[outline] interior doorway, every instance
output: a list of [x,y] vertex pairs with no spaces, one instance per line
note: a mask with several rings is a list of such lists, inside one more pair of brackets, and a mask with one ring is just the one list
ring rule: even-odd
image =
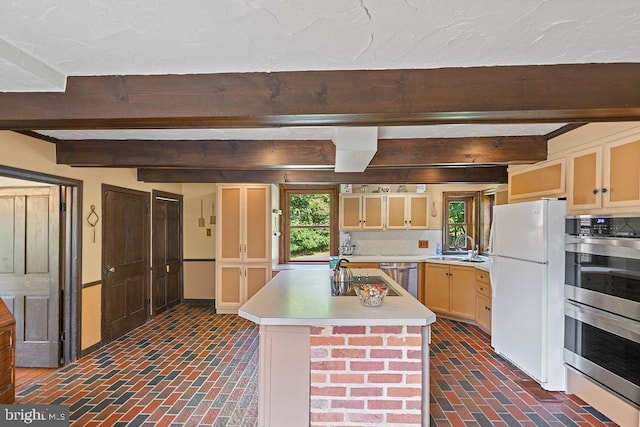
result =
[[146,322],[149,317],[149,282],[148,278],[149,254],[149,206],[150,194],[146,192],[102,184],[103,226],[103,241],[102,262],[103,274],[102,287],[103,315],[102,344],[109,343]]
[[183,272],[182,249],[182,226],[183,196],[181,195],[154,190],[152,206],[152,284],[153,315],[156,315],[180,303],[183,297]]
[[17,366],[56,368],[75,361],[80,356],[81,262],[81,205],[82,185],[80,181],[0,165],[0,187],[2,191],[0,214],[1,233],[0,246],[2,265],[0,276],[0,294],[16,319],[16,354]]

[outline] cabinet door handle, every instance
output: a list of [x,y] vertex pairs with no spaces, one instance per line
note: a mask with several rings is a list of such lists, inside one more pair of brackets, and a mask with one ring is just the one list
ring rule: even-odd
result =
[[593,189],[593,194],[596,194],[600,191],[598,189]]
[[606,193],[608,190],[605,188],[603,188],[602,191],[602,193]]

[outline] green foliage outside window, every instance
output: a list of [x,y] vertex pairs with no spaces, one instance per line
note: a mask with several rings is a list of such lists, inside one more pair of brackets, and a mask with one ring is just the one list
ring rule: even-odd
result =
[[452,201],[448,203],[448,228],[450,249],[452,249],[457,237],[466,234],[466,203],[463,201]]
[[292,194],[289,201],[290,217],[290,253],[291,257],[297,257],[329,253],[330,237],[330,199],[329,194]]

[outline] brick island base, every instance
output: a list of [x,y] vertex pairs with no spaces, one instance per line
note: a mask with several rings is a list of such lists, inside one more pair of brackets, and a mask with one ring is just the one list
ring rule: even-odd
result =
[[429,326],[286,326],[260,325],[259,426],[369,426],[380,425],[427,426],[429,417]]

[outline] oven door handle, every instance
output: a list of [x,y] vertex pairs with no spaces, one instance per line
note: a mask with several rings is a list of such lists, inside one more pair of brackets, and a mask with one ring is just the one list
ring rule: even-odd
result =
[[638,343],[640,343],[640,322],[631,319],[574,302],[570,300],[565,300],[565,315],[566,315],[582,322]]
[[565,250],[572,252],[608,256],[612,256],[636,259],[640,259],[640,239],[620,238],[602,238],[584,237],[569,235],[565,235]]

